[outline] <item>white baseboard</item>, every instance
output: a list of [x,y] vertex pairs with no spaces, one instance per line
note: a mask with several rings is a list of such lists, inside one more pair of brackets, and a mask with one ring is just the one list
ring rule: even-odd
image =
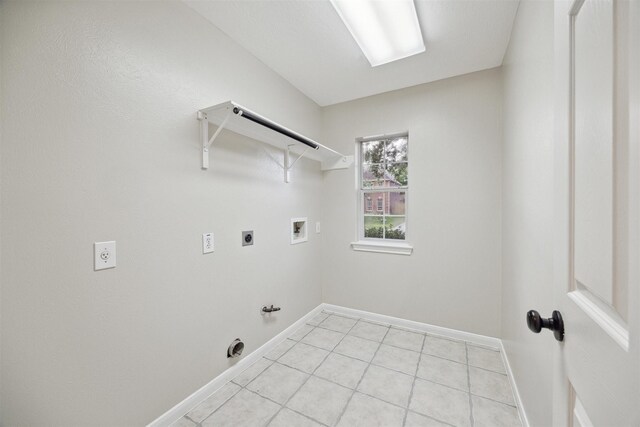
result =
[[255,362],[268,353],[300,327],[320,312],[325,311],[352,317],[361,318],[372,322],[383,323],[398,327],[464,341],[481,346],[500,350],[512,387],[522,422],[524,427],[529,427],[528,421],[502,341],[497,338],[442,327],[414,321],[349,308],[330,304],[322,303],[300,319],[234,365],[169,410],[151,423],[146,427],[166,427],[178,420],[197,405]]
[[523,427],[529,427],[530,425],[520,396],[518,387],[515,381],[513,374],[506,351],[501,340],[500,347],[501,353],[504,365],[505,365],[508,375],[516,403],[519,412]]
[[179,403],[155,420],[150,423],[147,427],[167,427],[179,419],[209,396],[218,390],[237,375],[243,371],[269,352],[282,342],[296,330],[324,309],[322,303],[304,316],[260,347],[240,360],[237,364],[227,369],[218,376]]
[[409,329],[453,339],[466,341],[480,346],[492,348],[497,350],[501,348],[501,340],[497,338],[466,332],[409,320],[344,307],[325,303],[322,306],[323,310],[345,315],[345,316],[356,317],[375,322],[388,324],[402,328]]

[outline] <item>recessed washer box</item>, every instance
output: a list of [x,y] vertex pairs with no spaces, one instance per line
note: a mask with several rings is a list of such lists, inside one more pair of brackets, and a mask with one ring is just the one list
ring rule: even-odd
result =
[[300,218],[292,218],[291,221],[290,234],[291,232],[291,244],[296,244],[308,241],[308,222],[306,217],[302,217]]

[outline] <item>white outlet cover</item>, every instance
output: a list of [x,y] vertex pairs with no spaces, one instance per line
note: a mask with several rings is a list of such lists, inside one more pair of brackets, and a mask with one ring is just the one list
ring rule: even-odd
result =
[[214,234],[212,233],[206,233],[202,235],[203,254],[211,253],[214,252]]
[[116,267],[116,241],[108,241],[106,242],[94,242],[94,269],[95,271],[112,268]]

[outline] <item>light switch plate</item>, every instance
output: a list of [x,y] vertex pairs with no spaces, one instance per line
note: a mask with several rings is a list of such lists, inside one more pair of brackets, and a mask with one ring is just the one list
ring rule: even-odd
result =
[[94,269],[95,271],[112,268],[116,267],[116,241],[108,241],[106,242],[94,242]]
[[321,231],[321,224],[320,222],[316,222],[315,226],[315,230],[318,235]]
[[214,252],[214,234],[212,233],[206,233],[202,235],[203,253],[204,254],[210,253]]

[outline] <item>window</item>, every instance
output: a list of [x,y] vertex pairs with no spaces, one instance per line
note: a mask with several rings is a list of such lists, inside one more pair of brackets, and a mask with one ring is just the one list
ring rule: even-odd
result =
[[[359,184],[359,240],[393,241],[400,242],[406,241],[407,223],[408,159],[408,134],[394,135],[396,136],[363,139],[358,141],[358,149],[360,161]],[[373,208],[373,199],[376,203],[374,212]]]

